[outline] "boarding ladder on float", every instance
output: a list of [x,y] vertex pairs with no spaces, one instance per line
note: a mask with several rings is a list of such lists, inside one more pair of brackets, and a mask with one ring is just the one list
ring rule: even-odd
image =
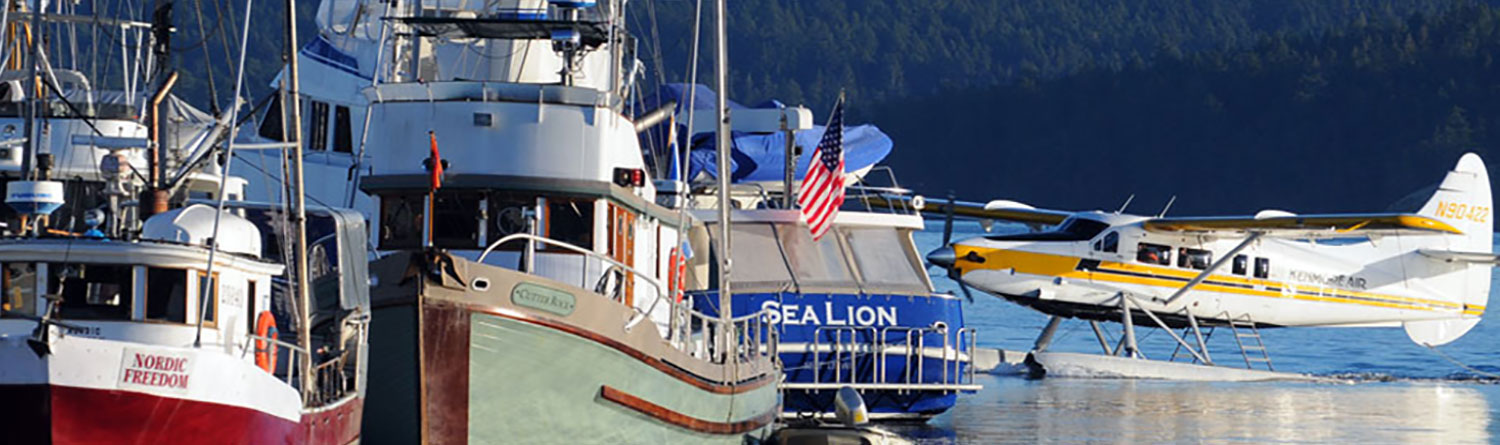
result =
[[[816,329],[810,348],[814,378],[812,382],[782,382],[782,390],[836,390],[846,386],[858,390],[892,390],[902,393],[920,391],[958,392],[979,390],[983,386],[974,383],[975,370],[970,353],[976,346],[975,328],[952,329],[940,324],[932,327],[889,326],[881,328],[870,326],[824,326]],[[935,379],[926,371],[930,359],[942,362]],[[889,366],[897,360],[903,367],[893,376]],[[928,345],[928,337],[942,337],[941,344]]]
[[1257,363],[1263,363],[1268,371],[1275,371],[1256,324],[1247,313],[1241,317],[1228,317],[1228,325],[1233,332],[1236,342],[1240,349],[1247,368],[1254,369]]

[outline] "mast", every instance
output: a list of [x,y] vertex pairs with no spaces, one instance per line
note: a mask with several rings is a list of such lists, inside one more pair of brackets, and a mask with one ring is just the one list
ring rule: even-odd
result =
[[730,117],[727,102],[727,53],[725,8],[727,0],[716,0],[716,59],[715,63],[717,124],[716,123],[718,196],[720,235],[718,242],[718,263],[719,314],[721,321],[721,337],[725,362],[729,363],[729,340],[731,333],[731,302],[730,275],[731,261],[729,255],[731,234],[729,184],[730,168],[729,164],[730,136],[729,127]]
[[291,124],[286,148],[291,164],[290,172],[292,211],[291,222],[294,234],[294,247],[293,251],[295,283],[295,292],[299,307],[299,321],[297,330],[299,347],[308,354],[306,359],[300,361],[304,403],[315,391],[315,380],[311,374],[312,370],[310,340],[310,316],[311,304],[307,278],[308,272],[305,218],[305,193],[303,189],[303,163],[301,138],[300,99],[298,74],[295,0],[285,0],[286,13],[285,30],[288,81],[287,106],[290,110],[290,119],[283,121]]
[[21,175],[23,180],[29,180],[31,176],[32,159],[38,151],[39,138],[36,137],[37,130],[36,123],[39,117],[38,103],[40,90],[38,81],[39,45],[42,36],[40,0],[34,0],[31,9],[31,22],[29,35],[27,86],[24,93],[28,99],[27,104],[27,113],[24,125],[24,130],[27,138],[22,155]]

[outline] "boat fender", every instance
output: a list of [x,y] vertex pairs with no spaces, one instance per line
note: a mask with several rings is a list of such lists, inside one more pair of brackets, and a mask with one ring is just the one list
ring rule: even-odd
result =
[[675,247],[670,250],[668,272],[668,292],[673,301],[680,303],[684,296],[686,273],[686,259],[681,253],[680,249]]
[[258,313],[256,334],[260,337],[255,340],[255,365],[268,372],[274,373],[278,354],[278,346],[273,340],[278,340],[278,332],[274,318],[269,310]]

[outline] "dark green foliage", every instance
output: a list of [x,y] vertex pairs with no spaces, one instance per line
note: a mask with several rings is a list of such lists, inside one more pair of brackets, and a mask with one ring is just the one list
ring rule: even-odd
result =
[[1134,192],[1136,212],[1155,213],[1172,194],[1180,197],[1172,213],[1251,212],[1268,207],[1296,211],[1378,211],[1414,190],[1438,182],[1464,151],[1478,151],[1493,168],[1499,157],[1486,155],[1496,145],[1500,120],[1500,8],[1468,3],[1451,11],[1377,25],[1362,23],[1316,35],[1265,37],[1249,48],[1204,51],[1180,56],[1164,54],[1152,64],[1120,68],[1095,67],[1055,79],[1020,82],[1007,86],[955,89],[924,97],[895,100],[874,107],[871,117],[893,136],[899,147],[887,162],[900,167],[908,184],[933,194],[954,190],[973,199],[1005,197],[1063,209],[1113,208]]

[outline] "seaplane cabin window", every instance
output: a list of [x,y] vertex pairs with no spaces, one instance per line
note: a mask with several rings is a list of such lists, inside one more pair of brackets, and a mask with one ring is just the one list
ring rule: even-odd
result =
[[16,315],[35,315],[36,302],[35,298],[36,284],[35,264],[31,263],[5,263],[0,268],[0,285],[5,295],[0,295],[0,318]]
[[1108,232],[1102,239],[1096,241],[1093,245],[1093,250],[1102,252],[1113,253],[1118,251],[1119,236],[1117,232]]
[[48,263],[48,292],[63,296],[58,315],[65,319],[102,320],[128,320],[131,316],[133,281],[132,267],[127,265],[84,264],[79,263]]
[[350,109],[345,106],[335,106],[334,121],[333,151],[343,153],[353,153],[353,148],[352,131]]
[[1167,246],[1163,245],[1148,243],[1138,243],[1137,260],[1143,263],[1161,265],[1171,265],[1171,248]]
[[432,236],[435,247],[461,249],[479,249],[480,207],[482,195],[471,192],[440,192],[435,195],[435,201],[433,206],[434,214],[432,221]]
[[1248,265],[1248,257],[1242,254],[1241,255],[1237,255],[1233,258],[1232,267],[1232,272],[1233,274],[1242,276],[1247,275]]
[[418,248],[422,245],[423,228],[422,224],[425,202],[425,194],[387,194],[380,197],[381,204],[380,231],[380,249]]
[[1212,252],[1207,250],[1188,248],[1179,248],[1178,255],[1178,267],[1200,270],[1207,269],[1211,263],[1212,259]]
[[148,268],[147,273],[146,320],[151,321],[159,321],[181,323],[187,323],[186,292],[188,275],[187,271],[179,269]]
[[327,134],[328,114],[328,104],[320,101],[309,101],[309,126],[307,136],[307,150],[320,151],[326,150],[328,133]]
[[1261,257],[1263,258],[1256,258],[1255,263],[1254,276],[1257,278],[1268,278],[1270,270],[1270,259]]

